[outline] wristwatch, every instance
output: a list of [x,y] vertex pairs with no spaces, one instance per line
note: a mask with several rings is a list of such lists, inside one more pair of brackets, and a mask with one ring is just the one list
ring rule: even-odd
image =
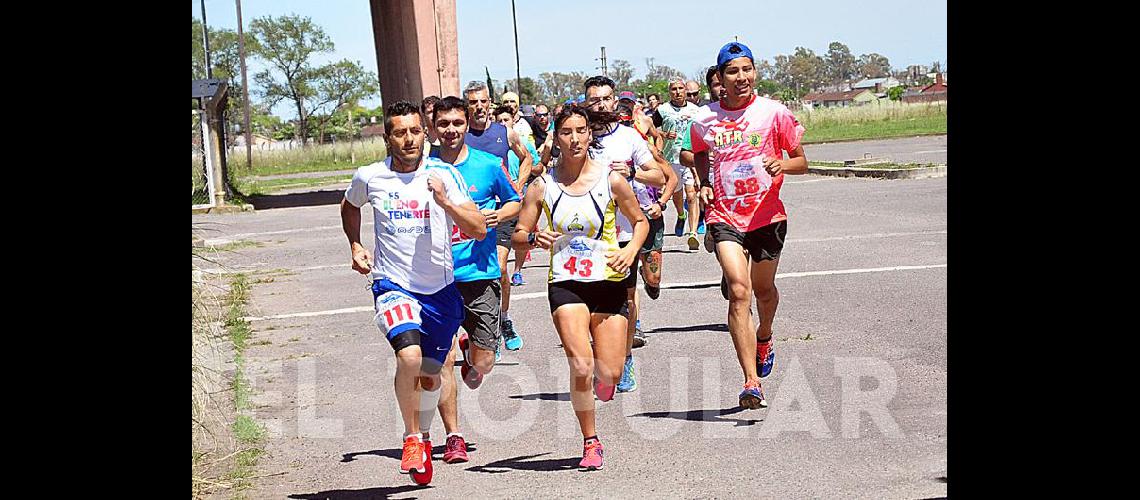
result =
[[537,240],[536,235],[534,232],[530,232],[527,237],[527,241],[529,245],[533,247],[537,247]]

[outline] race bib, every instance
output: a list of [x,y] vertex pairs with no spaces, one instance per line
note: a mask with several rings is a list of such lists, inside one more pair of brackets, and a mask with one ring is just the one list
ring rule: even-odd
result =
[[418,302],[406,294],[398,291],[390,291],[378,296],[375,303],[375,320],[382,333],[387,336],[389,331],[397,327],[408,324],[421,325],[420,317],[421,307]]
[[471,236],[461,231],[458,225],[453,225],[452,227],[451,242],[453,245],[467,241],[474,240]]
[[725,198],[759,197],[772,186],[772,178],[764,167],[760,157],[754,157],[746,160],[728,161],[721,164],[719,170],[721,174],[719,181]]
[[605,242],[583,236],[561,237],[552,248],[552,259],[551,268],[556,281],[567,279],[586,282],[604,280],[606,276],[605,270],[607,263]]

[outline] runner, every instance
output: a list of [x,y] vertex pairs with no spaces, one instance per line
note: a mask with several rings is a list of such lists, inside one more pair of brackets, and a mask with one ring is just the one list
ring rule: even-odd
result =
[[[510,167],[508,151],[514,151],[520,160],[518,178],[513,180],[516,190],[521,193],[530,178],[541,173],[517,132],[494,121],[491,112],[489,93],[485,83],[478,81],[471,81],[463,92],[467,101],[470,121],[465,141],[468,146],[490,153],[500,158],[505,169]],[[514,338],[519,337],[514,329],[509,314],[511,288],[507,276],[503,275],[501,282],[502,293],[500,327],[504,339],[512,345],[516,345]],[[510,247],[510,237],[517,219],[499,221],[497,249],[501,269],[506,268],[507,253]],[[517,345],[521,348],[521,338]]]
[[[699,108],[686,100],[685,81],[679,77],[670,82],[669,89],[671,100],[658,106],[654,118],[654,124],[659,127],[665,140],[662,153],[666,160],[670,163],[683,184],[679,184],[672,196],[674,204],[678,214],[674,232],[676,236],[685,235],[689,250],[694,251],[699,248],[699,241],[696,236],[696,229],[699,210],[695,179],[691,171],[679,163],[681,132],[688,130],[690,121]],[[688,224],[688,232],[685,231],[686,220]]]
[[[709,67],[706,73],[706,84],[710,92],[710,100],[708,104],[720,101],[723,94],[724,88],[720,81],[716,65]],[[695,168],[691,143],[691,134],[682,134],[683,139],[681,147],[680,162],[687,167]],[[716,246],[712,234],[705,232],[704,245],[707,252],[715,252]],[[727,281],[722,271],[722,277],[720,285],[720,290],[724,300],[729,300],[729,291]],[[705,227],[707,206],[702,202],[700,227],[697,234],[701,233],[700,228]],[[714,160],[715,152],[710,150],[710,162]]]
[[425,155],[432,156],[438,155],[439,149],[439,139],[434,136],[434,127],[430,126],[432,120],[432,116],[434,105],[441,99],[438,96],[432,95],[424,98],[421,103],[420,110],[423,115],[423,123],[428,124],[426,128],[427,133],[427,137],[425,141]]
[[[556,139],[561,152],[559,163],[527,192],[513,239],[516,248],[539,247],[551,250],[548,296],[553,322],[561,340],[569,364],[571,401],[579,422],[584,444],[583,457],[579,464],[581,470],[603,469],[603,448],[596,431],[594,398],[590,387],[601,401],[611,401],[622,372],[622,358],[626,351],[626,318],[621,314],[625,301],[623,281],[637,258],[637,251],[647,235],[648,225],[627,180],[611,169],[609,163],[589,158],[593,141],[588,110],[568,105],[555,119]],[[631,246],[621,250],[617,243],[616,214],[619,210],[633,222]],[[549,229],[537,230],[540,210],[550,223]]]
[[518,133],[520,138],[529,143],[532,148],[535,146],[535,139],[533,135],[533,131],[528,121],[521,119],[520,114],[521,109],[519,96],[513,92],[507,92],[502,95],[502,105],[510,108],[514,125],[512,128]]
[[[388,105],[383,116],[388,159],[358,168],[340,205],[342,226],[350,244],[353,269],[362,274],[371,274],[376,323],[394,350],[397,362],[394,387],[405,430],[400,473],[411,473],[414,481],[423,485],[431,481],[430,443],[420,431],[429,429],[440,395],[440,371],[464,315],[463,300],[454,282],[451,236],[455,228],[479,241],[487,236],[486,220],[467,193],[467,184],[452,166],[423,155],[424,130],[419,107],[405,100]],[[375,247],[371,256],[360,241],[361,206],[370,203],[373,211]]]
[[[509,286],[518,286],[525,285],[521,272],[524,263],[528,254],[520,254],[516,253],[514,263],[514,273],[510,275]],[[493,119],[509,129],[513,127],[514,118],[509,107],[505,105],[495,109],[493,113]],[[519,170],[519,160],[513,151],[508,151],[508,157],[509,165],[508,172],[512,179],[517,179]],[[505,340],[508,350],[516,351],[521,348],[522,341],[520,336],[516,335]],[[529,185],[543,173],[541,164],[537,164],[538,173],[529,177],[523,188],[523,194]],[[508,286],[507,279],[506,252],[504,252],[501,264],[502,268],[504,286]],[[538,152],[527,142],[527,148],[533,159],[538,157]]]
[[[785,174],[806,174],[808,163],[800,142],[805,129],[783,104],[755,95],[754,85],[756,75],[751,51],[742,43],[730,42],[721,49],[717,58],[718,75],[726,90],[722,100],[701,109],[691,125],[691,138],[695,160],[702,187],[701,197],[708,206],[709,231],[716,243],[716,254],[729,285],[730,297],[728,324],[744,375],[744,388],[739,397],[741,407],[754,409],[767,406],[759,379],[771,373],[774,357],[771,340],[773,319],[778,302],[778,292],[774,280],[787,229],[787,215],[779,196]],[[757,297],[760,327],[754,330],[750,312],[752,293]]]
[[[467,183],[470,196],[486,218],[489,236],[478,242],[459,230],[453,231],[451,240],[454,259],[456,285],[464,300],[465,316],[462,326],[464,331],[448,354],[442,372],[442,393],[438,407],[447,435],[443,461],[450,463],[467,462],[466,443],[458,428],[457,405],[457,386],[454,375],[455,352],[462,349],[464,358],[460,376],[470,389],[478,389],[484,376],[493,369],[501,337],[499,323],[501,292],[499,261],[496,255],[496,227],[501,220],[517,217],[521,199],[496,156],[467,146],[465,142],[468,110],[465,101],[450,95],[436,104],[432,125],[441,142],[441,153],[435,158],[453,165]],[[424,428],[425,439],[429,439],[428,429]]]
[[[595,76],[584,82],[586,103],[597,118],[591,119],[591,130],[599,145],[591,151],[594,159],[609,163],[613,169],[629,180],[638,202],[649,221],[650,233],[647,242],[639,252],[639,261],[644,260],[654,268],[652,273],[659,281],[647,283],[647,293],[655,300],[659,292],[660,260],[647,260],[660,257],[660,252],[652,253],[653,247],[660,248],[660,241],[663,237],[663,223],[660,212],[665,206],[657,203],[662,193],[650,190],[650,186],[669,188],[677,182],[668,165],[654,148],[649,148],[647,143],[635,129],[615,123],[618,117],[613,112],[616,104],[614,82],[606,76]],[[635,260],[632,271],[624,282],[627,293],[628,342],[627,355],[619,390],[626,392],[636,390],[636,380],[632,348],[644,346],[647,341],[638,323],[637,264]],[[628,219],[619,214],[617,218],[619,245],[624,248],[632,237],[632,227]],[[656,231],[658,223],[662,226],[660,231]],[[631,170],[635,164],[638,168]]]

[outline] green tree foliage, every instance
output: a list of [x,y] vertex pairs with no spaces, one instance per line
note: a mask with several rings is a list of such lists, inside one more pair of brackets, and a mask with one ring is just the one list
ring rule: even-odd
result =
[[628,89],[632,80],[634,72],[633,68],[629,61],[620,60],[614,60],[612,65],[608,69],[609,77],[613,79],[617,85],[619,91]]
[[254,54],[265,61],[270,67],[254,75],[254,80],[261,89],[261,97],[272,107],[284,100],[293,104],[297,113],[297,138],[303,141],[309,136],[309,118],[313,111],[311,107],[306,106],[308,102],[318,98],[318,81],[322,72],[311,64],[311,57],[315,54],[333,52],[334,45],[323,29],[312,23],[310,18],[291,15],[277,17],[267,16],[252,20],[250,32],[258,42]]
[[828,82],[833,84],[854,78],[856,74],[856,59],[851,53],[848,47],[840,42],[837,41],[829,43],[829,47],[825,60],[825,75]]
[[876,53],[861,55],[857,63],[857,70],[860,76],[868,78],[877,78],[889,76],[891,70],[890,64],[888,58]]
[[530,77],[522,77],[521,81],[521,85],[516,85],[516,79],[511,79],[507,81],[506,86],[513,91],[514,89],[518,88],[520,97],[520,105],[525,104],[535,105],[544,102],[543,97],[539,83]]
[[894,87],[887,90],[887,94],[890,100],[895,101],[900,101],[902,95],[905,91],[905,87],[901,86]]

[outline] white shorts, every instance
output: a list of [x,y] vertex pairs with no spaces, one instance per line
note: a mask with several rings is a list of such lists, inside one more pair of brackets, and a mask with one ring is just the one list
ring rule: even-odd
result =
[[679,180],[677,184],[674,193],[684,190],[684,186],[696,186],[695,178],[691,168],[675,163],[671,165]]

